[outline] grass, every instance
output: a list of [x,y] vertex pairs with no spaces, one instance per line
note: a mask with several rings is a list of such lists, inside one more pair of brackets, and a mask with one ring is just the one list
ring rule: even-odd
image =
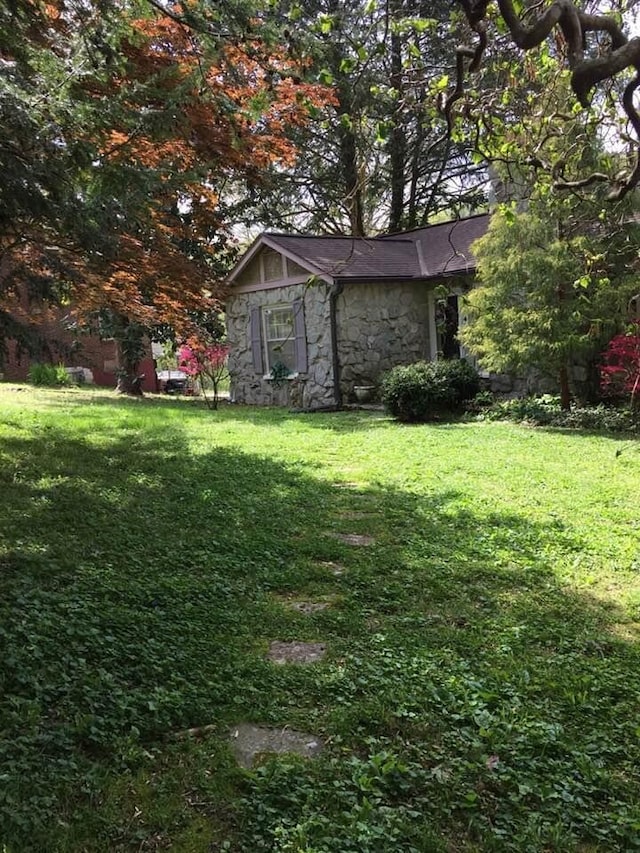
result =
[[[5,851],[236,851],[394,853],[401,851],[628,851],[640,847],[640,655],[639,451],[636,440],[604,435],[535,430],[503,422],[401,427],[382,415],[358,412],[307,416],[230,407],[209,413],[198,401],[154,398],[135,402],[81,389],[50,391],[0,386],[0,585],[0,843]],[[240,771],[229,750],[228,728],[241,720],[299,728],[326,738],[328,748],[314,763],[288,756],[267,760],[251,772]],[[330,651],[320,665],[275,667],[264,658],[273,640],[322,640]],[[307,615],[285,607],[287,599],[332,601],[330,608]],[[335,533],[371,534],[375,544],[357,549],[333,537]],[[175,737],[185,729],[206,726],[202,737]],[[344,574],[332,575],[328,562],[343,564]]]

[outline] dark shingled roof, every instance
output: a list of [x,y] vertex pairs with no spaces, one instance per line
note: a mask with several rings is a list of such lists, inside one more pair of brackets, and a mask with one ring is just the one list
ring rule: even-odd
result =
[[421,273],[417,249],[414,241],[399,237],[394,239],[335,237],[330,236],[314,237],[266,233],[270,242],[306,261],[318,269],[336,278],[419,278]]
[[361,238],[322,236],[305,236],[271,233],[265,233],[271,243],[307,262],[322,272],[335,278],[354,279],[427,279],[474,271],[475,262],[470,245],[487,231],[489,214],[451,221],[397,234],[374,238]]
[[335,279],[354,280],[428,280],[450,275],[469,273],[475,271],[475,261],[470,248],[473,242],[487,231],[490,216],[487,214],[438,224],[402,233],[372,238],[292,235],[266,232],[258,239],[240,262],[231,277],[241,270],[263,241],[298,260],[300,264]]
[[[414,240],[420,257],[422,277],[430,278],[459,273],[473,272],[475,268],[475,259],[470,248],[474,241],[486,233],[490,218],[488,213],[474,217],[451,221],[404,233],[401,238]],[[386,241],[395,239],[393,235],[389,238],[381,238]]]

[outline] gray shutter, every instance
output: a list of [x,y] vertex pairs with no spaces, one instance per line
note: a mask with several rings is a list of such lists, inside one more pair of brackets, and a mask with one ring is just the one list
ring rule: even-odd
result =
[[250,320],[251,345],[252,351],[253,366],[256,373],[263,374],[264,370],[263,363],[261,326],[261,315],[260,308],[256,307],[251,309]]
[[301,297],[293,301],[294,334],[295,340],[295,370],[299,373],[306,373],[308,368],[307,355],[307,347],[304,312],[304,301]]

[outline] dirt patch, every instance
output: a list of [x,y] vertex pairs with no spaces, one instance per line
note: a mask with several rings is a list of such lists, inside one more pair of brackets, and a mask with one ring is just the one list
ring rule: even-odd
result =
[[232,728],[230,732],[231,748],[239,764],[246,769],[253,767],[257,759],[262,755],[274,754],[278,755],[292,753],[307,758],[313,758],[320,753],[324,745],[321,739],[312,734],[285,728],[258,726],[247,723],[242,723]]
[[355,511],[345,510],[338,513],[339,518],[347,520],[357,520],[370,519],[375,516],[373,512],[361,511]]
[[273,641],[270,646],[267,658],[276,664],[281,665],[289,663],[298,663],[305,664],[318,662],[326,655],[326,645],[322,643],[292,642]]

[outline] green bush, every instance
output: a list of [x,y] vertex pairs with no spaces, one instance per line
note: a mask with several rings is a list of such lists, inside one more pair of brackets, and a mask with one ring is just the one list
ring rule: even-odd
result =
[[517,398],[497,402],[478,416],[482,420],[506,420],[529,423],[538,426],[548,426],[588,430],[599,430],[612,432],[639,431],[640,425],[632,410],[603,404],[587,407],[573,407],[569,410],[562,410],[559,398],[551,395],[543,395],[536,397]]
[[70,384],[70,378],[63,364],[56,365],[35,363],[29,368],[28,379],[32,384],[39,386],[58,387]]
[[476,370],[463,359],[432,362],[418,362],[410,365],[396,367],[383,376],[381,384],[381,394],[382,402],[390,413],[403,422],[428,421],[461,409],[465,401],[472,398],[479,391],[480,381]]
[[561,413],[560,399],[552,395],[539,395],[541,396],[516,398],[498,401],[481,415],[482,420],[509,420],[517,422],[527,422],[539,425],[550,425]]

